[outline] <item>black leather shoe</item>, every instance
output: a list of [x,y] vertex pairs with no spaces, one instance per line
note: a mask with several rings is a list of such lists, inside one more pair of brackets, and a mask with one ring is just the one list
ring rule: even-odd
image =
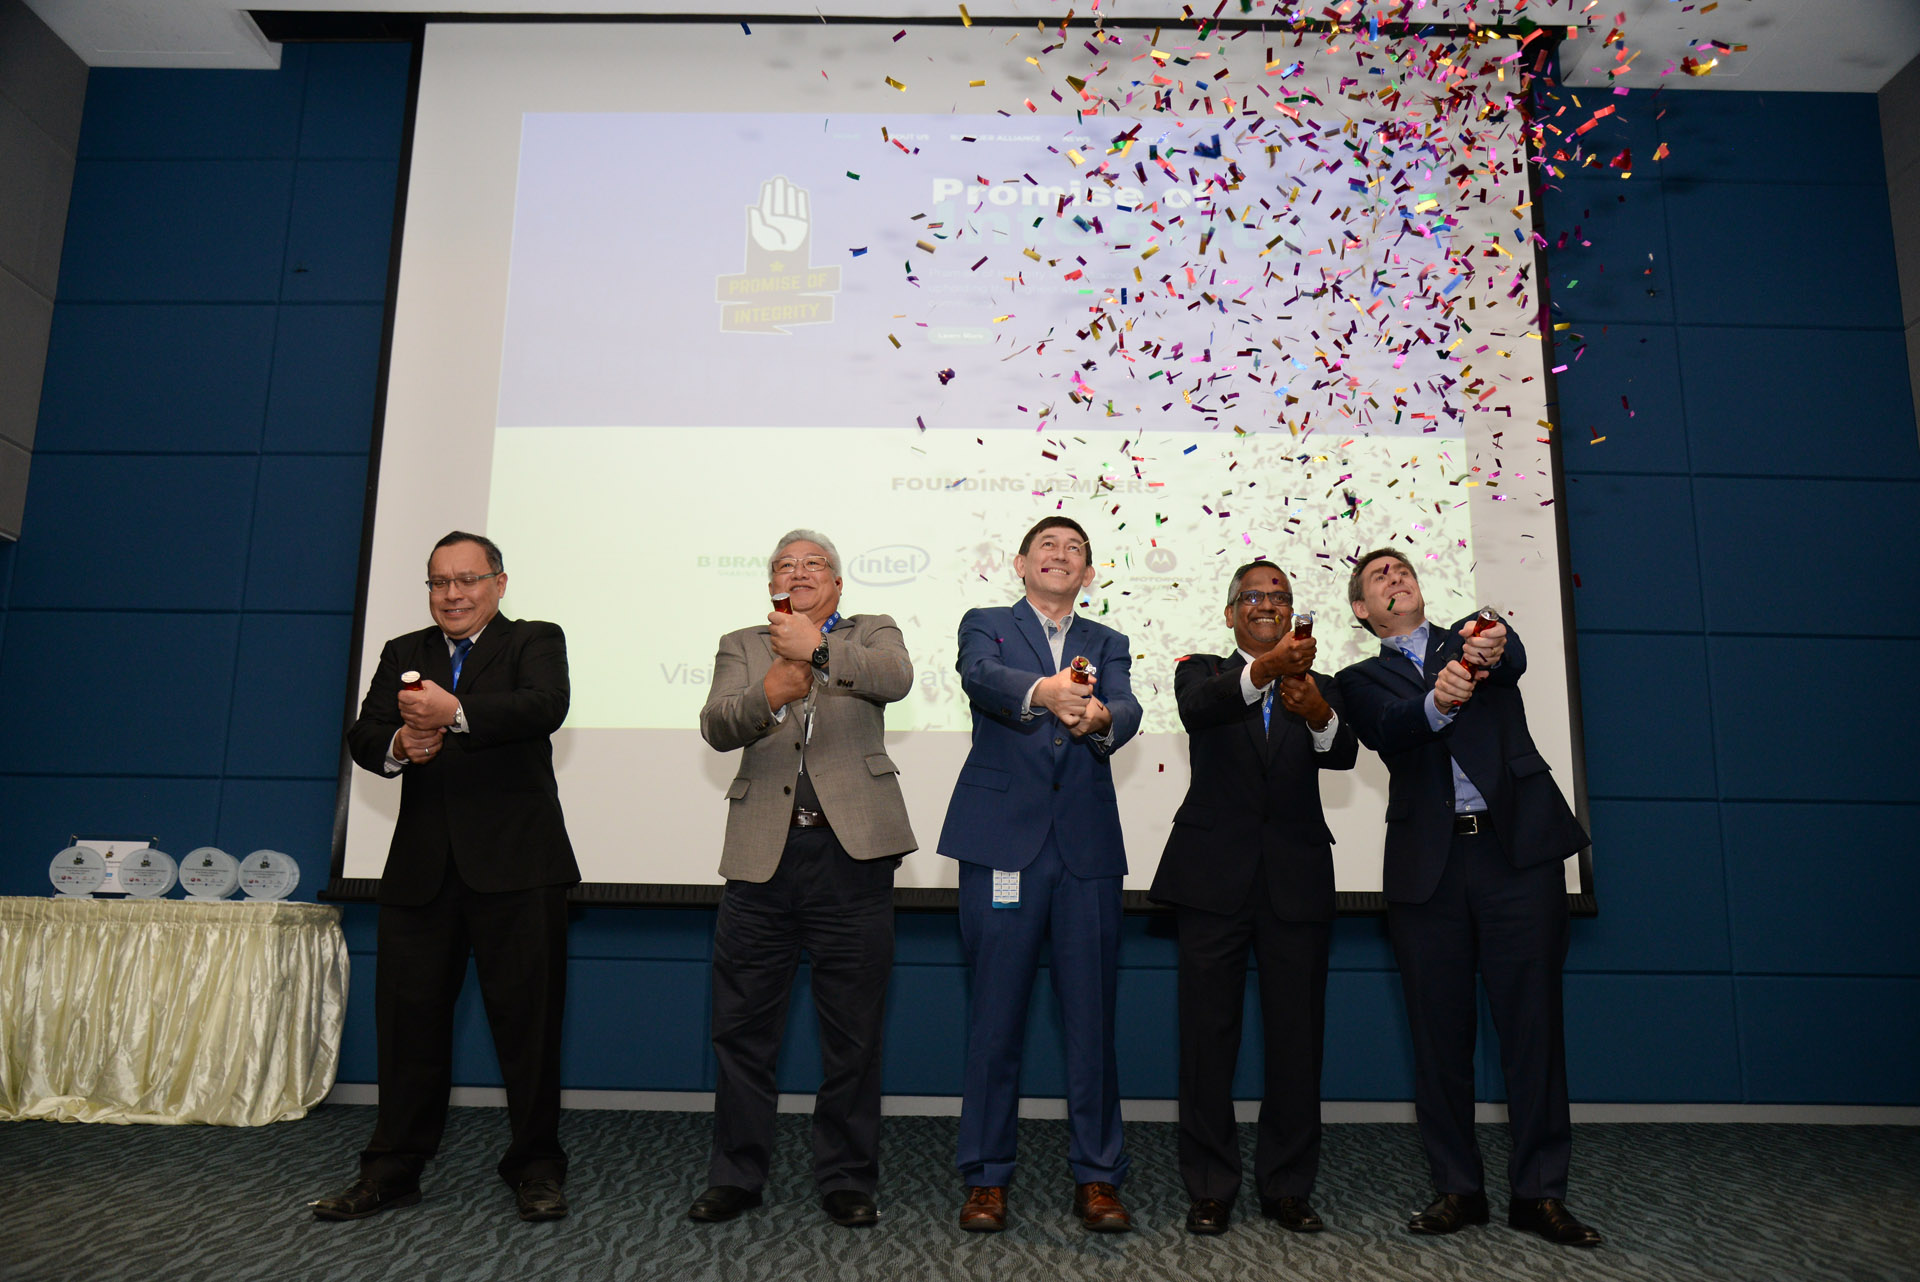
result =
[[1470,1194],[1442,1194],[1408,1223],[1408,1231],[1418,1234],[1439,1235],[1450,1234],[1470,1225],[1483,1225],[1489,1222],[1489,1207],[1483,1191]]
[[566,1217],[570,1208],[560,1183],[554,1179],[536,1178],[523,1181],[515,1187],[516,1208],[519,1218],[524,1221],[535,1222],[555,1220]]
[[1325,1228],[1324,1221],[1303,1198],[1289,1196],[1275,1199],[1262,1199],[1262,1212],[1265,1217],[1275,1221],[1288,1230],[1299,1233],[1319,1232]]
[[867,1227],[877,1223],[878,1215],[874,1197],[864,1192],[853,1189],[839,1189],[826,1193],[822,1199],[822,1207],[829,1219],[835,1224],[846,1227]]
[[310,1204],[315,1218],[326,1221],[343,1221],[365,1218],[386,1210],[416,1205],[422,1200],[418,1187],[382,1185],[363,1176],[339,1193],[319,1199]]
[[1185,1225],[1187,1232],[1198,1235],[1223,1235],[1230,1226],[1230,1206],[1227,1202],[1215,1199],[1200,1199],[1192,1202],[1186,1215]]
[[1560,1199],[1514,1199],[1509,1202],[1509,1226],[1534,1232],[1553,1244],[1589,1248],[1601,1245],[1601,1235],[1594,1229],[1579,1222]]
[[733,1219],[745,1211],[760,1206],[764,1200],[759,1190],[749,1190],[735,1186],[712,1186],[693,1202],[688,1213],[690,1219],[702,1222],[723,1222]]

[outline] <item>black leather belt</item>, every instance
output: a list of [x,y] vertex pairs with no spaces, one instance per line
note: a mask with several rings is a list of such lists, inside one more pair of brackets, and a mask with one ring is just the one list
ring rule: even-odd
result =
[[1489,830],[1486,824],[1485,812],[1472,812],[1474,813],[1455,814],[1453,822],[1453,835],[1458,836],[1470,836],[1479,835]]
[[796,807],[792,812],[790,826],[796,828],[824,828],[829,826],[827,818],[822,812]]

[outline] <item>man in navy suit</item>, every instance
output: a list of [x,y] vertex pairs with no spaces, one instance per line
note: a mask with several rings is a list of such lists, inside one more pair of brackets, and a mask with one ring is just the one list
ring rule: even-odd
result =
[[1387,547],[1360,557],[1348,583],[1352,613],[1383,641],[1380,655],[1345,668],[1336,679],[1359,740],[1380,754],[1390,773],[1384,874],[1389,930],[1402,978],[1415,1058],[1417,1116],[1438,1197],[1407,1226],[1414,1233],[1443,1234],[1490,1219],[1474,1125],[1475,970],[1478,965],[1499,1039],[1512,1134],[1509,1222],[1561,1245],[1596,1247],[1601,1235],[1575,1218],[1564,1203],[1572,1138],[1564,1050],[1561,973],[1569,941],[1563,861],[1589,844],[1528,732],[1519,683],[1527,665],[1520,639],[1501,623],[1475,636],[1471,617],[1449,631],[1429,627],[1415,571],[1402,553]]
[[[970,610],[959,625],[957,669],[973,710],[973,744],[954,789],[937,850],[959,861],[959,922],[973,982],[957,1165],[969,1191],[959,1225],[968,1231],[999,1231],[1006,1224],[1006,1189],[1014,1176],[1018,1083],[1028,1004],[1044,944],[1051,943],[1051,974],[1065,1029],[1071,1166],[1076,1184],[1075,1213],[1091,1232],[1126,1232],[1132,1223],[1115,1190],[1129,1170],[1122,1136],[1114,1036],[1121,885],[1127,869],[1109,757],[1138,730],[1142,711],[1129,686],[1130,652],[1126,636],[1074,613],[1076,599],[1095,577],[1088,537],[1076,521],[1052,515],[1028,530],[1013,564],[1027,595],[1013,606]],[[1071,666],[1080,657],[1094,666],[1093,684],[1076,683]]]
[[1176,665],[1175,692],[1190,751],[1191,777],[1149,894],[1174,906],[1179,940],[1179,1165],[1191,1202],[1185,1226],[1196,1235],[1226,1232],[1241,1180],[1240,1137],[1233,1112],[1232,1083],[1240,1042],[1249,950],[1259,966],[1265,1077],[1254,1158],[1255,1184],[1263,1214],[1295,1232],[1316,1232],[1325,1226],[1310,1204],[1320,1154],[1320,1084],[1331,923],[1337,910],[1330,833],[1320,803],[1319,771],[1352,769],[1358,756],[1356,739],[1339,714],[1341,699],[1331,678],[1309,672],[1316,643],[1294,634],[1291,584],[1280,568],[1262,559],[1240,567],[1230,581],[1225,615],[1238,647],[1230,656],[1188,655]]

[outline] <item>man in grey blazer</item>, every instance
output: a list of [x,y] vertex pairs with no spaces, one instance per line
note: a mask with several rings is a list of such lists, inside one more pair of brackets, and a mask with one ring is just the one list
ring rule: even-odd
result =
[[823,1068],[812,1125],[814,1181],[829,1219],[849,1227],[875,1224],[884,1001],[893,955],[893,874],[901,856],[916,848],[894,766],[884,748],[884,708],[911,691],[912,666],[899,629],[887,615],[841,615],[840,561],[830,539],[798,528],[780,539],[769,561],[769,594],[784,594],[792,612],[770,611],[766,623],[722,636],[701,721],[702,736],[717,751],[743,750],[737,775],[727,790],[728,818],[720,871],[727,881],[715,927],[712,1039],[718,1067],[709,1185],[688,1211],[694,1221],[724,1221],[760,1204],[773,1144],[777,1097],[775,1070],[793,976],[803,948],[810,956]]

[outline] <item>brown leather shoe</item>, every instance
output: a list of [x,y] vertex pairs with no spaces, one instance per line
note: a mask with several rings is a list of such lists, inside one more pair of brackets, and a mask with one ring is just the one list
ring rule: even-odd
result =
[[1084,1228],[1093,1232],[1127,1232],[1132,1228],[1130,1215],[1118,1198],[1114,1184],[1103,1182],[1092,1182],[1077,1185],[1073,1208]]
[[969,1186],[967,1199],[960,1213],[959,1226],[964,1232],[999,1232],[1006,1228],[1006,1189],[1002,1186]]

